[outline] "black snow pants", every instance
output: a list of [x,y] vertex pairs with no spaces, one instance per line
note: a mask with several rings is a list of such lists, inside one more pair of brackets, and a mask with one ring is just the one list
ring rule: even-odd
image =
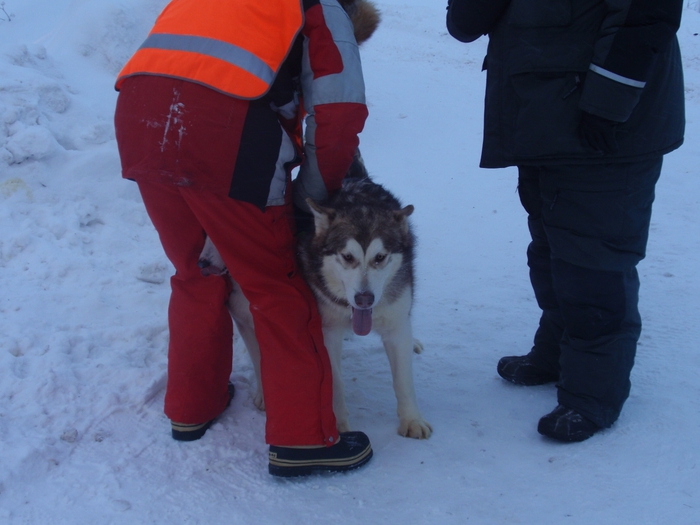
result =
[[559,373],[558,402],[575,410],[602,427],[609,427],[616,421],[630,390],[630,375],[641,330],[641,320],[638,308],[639,280],[635,265],[645,256],[655,186],[660,174],[662,161],[661,157],[651,161],[581,166],[519,166],[519,196],[528,216],[528,224],[532,239],[527,252],[531,283],[542,312],[530,357],[540,367]]

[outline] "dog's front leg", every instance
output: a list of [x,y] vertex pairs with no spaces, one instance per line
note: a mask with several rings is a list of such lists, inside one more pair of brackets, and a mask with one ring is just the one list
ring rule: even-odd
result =
[[345,401],[344,383],[342,377],[342,344],[345,331],[345,327],[329,326],[323,326],[324,343],[328,351],[332,369],[333,391],[333,407],[339,432],[350,432],[349,415]]
[[380,333],[383,341],[392,372],[394,390],[397,400],[397,410],[400,421],[398,432],[402,436],[420,439],[428,439],[432,432],[432,427],[421,415],[417,406],[413,381],[412,364],[414,349],[414,342],[409,318],[407,315],[405,320],[399,321],[398,325]]
[[250,303],[244,295],[239,285],[232,279],[233,288],[228,301],[228,308],[231,315],[250,355],[254,369],[257,383],[256,392],[254,398],[254,403],[257,408],[261,410],[265,410],[260,367],[260,350],[255,333],[254,322],[252,314],[250,311]]

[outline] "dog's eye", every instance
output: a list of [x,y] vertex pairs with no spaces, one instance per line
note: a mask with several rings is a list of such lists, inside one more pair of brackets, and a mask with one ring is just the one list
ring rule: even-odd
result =
[[349,254],[342,254],[343,259],[347,262],[350,263],[351,263],[355,260],[354,259],[353,255],[348,253]]
[[377,254],[375,257],[375,264],[379,264],[383,262],[386,259],[387,255],[385,254]]

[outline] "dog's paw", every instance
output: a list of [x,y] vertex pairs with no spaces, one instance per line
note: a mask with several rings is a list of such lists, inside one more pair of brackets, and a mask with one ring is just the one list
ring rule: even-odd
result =
[[415,418],[413,419],[401,419],[398,430],[398,434],[402,436],[417,439],[428,439],[431,435],[433,430],[431,425],[421,418]]
[[265,405],[264,400],[263,393],[261,389],[258,389],[255,395],[253,400],[256,407],[257,408],[261,411],[265,411]]
[[423,351],[424,347],[422,343],[422,342],[417,339],[414,338],[414,345],[413,347],[414,353],[419,354]]

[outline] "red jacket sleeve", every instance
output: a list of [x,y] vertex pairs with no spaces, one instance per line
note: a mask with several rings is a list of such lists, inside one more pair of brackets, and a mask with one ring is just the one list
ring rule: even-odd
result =
[[368,112],[365,101],[364,82],[358,47],[354,37],[352,24],[346,13],[336,2],[329,0],[310,0],[305,2],[304,48],[301,80],[304,109],[307,113],[304,150],[305,158],[295,183],[294,196],[296,204],[306,209],[305,199],[309,197],[321,202],[329,193],[339,189],[359,143],[358,134],[362,131]]

